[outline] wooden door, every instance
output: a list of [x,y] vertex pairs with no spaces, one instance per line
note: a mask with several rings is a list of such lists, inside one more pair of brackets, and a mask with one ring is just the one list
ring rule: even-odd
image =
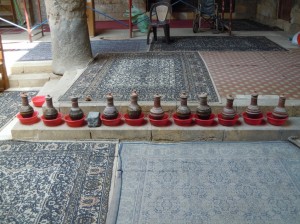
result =
[[290,21],[291,18],[290,15],[292,7],[292,0],[280,0],[279,3],[278,18],[281,19],[288,21]]

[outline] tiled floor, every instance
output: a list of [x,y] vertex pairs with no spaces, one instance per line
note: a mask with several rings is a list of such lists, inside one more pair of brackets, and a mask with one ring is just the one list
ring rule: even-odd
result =
[[300,50],[293,50],[289,52],[200,52],[207,65],[212,78],[221,97],[225,97],[227,94],[240,95],[248,95],[255,90],[261,95],[274,95],[285,94],[288,99],[300,99]]

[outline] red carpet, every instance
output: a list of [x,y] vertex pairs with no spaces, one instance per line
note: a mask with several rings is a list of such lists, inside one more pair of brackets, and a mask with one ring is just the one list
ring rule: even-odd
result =
[[[119,23],[115,21],[96,21],[95,24],[95,28],[96,30],[107,29],[128,29],[128,26],[126,26]],[[191,20],[171,20],[170,26],[172,27],[170,28],[192,28],[193,21]],[[128,25],[128,20],[122,20],[121,22],[126,24]]]
[[[0,27],[0,34],[20,34],[18,33],[27,32],[24,30],[19,28],[11,27],[4,27],[6,28]],[[43,25],[43,28],[44,32],[50,32],[50,29],[48,24],[44,24],[46,25]],[[37,30],[41,29],[39,28],[35,29]]]
[[18,28],[8,27],[2,28],[1,26],[0,30],[0,34],[17,34],[23,32],[24,30]]
[[[129,29],[129,27],[124,25],[123,24],[126,24],[128,25],[128,20],[122,20],[123,25],[115,21],[96,21],[95,24],[95,28],[97,34],[99,30],[104,30],[109,29],[107,30],[114,29]],[[193,24],[193,20],[171,20],[170,25],[171,28],[191,28],[192,30]],[[203,28],[209,28],[210,26],[210,24],[204,23],[200,26]],[[137,29],[137,27],[133,25],[134,29]]]
[[[128,20],[120,20],[121,23],[114,21],[96,21],[95,23],[95,27],[96,33],[101,30],[120,29],[129,29],[128,24]],[[193,20],[171,20],[170,27],[173,28],[192,28],[193,24]],[[0,28],[0,33],[2,33],[11,34],[25,32],[21,29],[15,28]],[[44,28],[44,32],[50,32],[49,26],[50,25],[46,24],[42,27]],[[208,27],[204,23],[202,27]],[[138,28],[136,26],[132,26],[136,29]]]

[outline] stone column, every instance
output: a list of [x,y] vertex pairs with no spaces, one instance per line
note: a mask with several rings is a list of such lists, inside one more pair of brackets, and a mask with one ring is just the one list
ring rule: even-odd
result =
[[297,0],[297,2],[293,7],[291,11],[291,24],[289,32],[292,36],[293,35],[298,32],[300,31],[300,0]]
[[55,74],[63,75],[68,70],[85,67],[92,58],[91,47],[89,37],[87,22],[85,0],[45,0],[46,8],[51,32],[52,48],[52,69]]

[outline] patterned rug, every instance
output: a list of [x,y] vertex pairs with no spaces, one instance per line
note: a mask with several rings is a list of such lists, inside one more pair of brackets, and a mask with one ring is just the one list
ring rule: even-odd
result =
[[197,94],[203,92],[207,92],[209,97],[209,102],[218,102],[218,98],[208,71],[203,61],[197,52],[174,53],[170,52],[162,52],[158,53],[143,53],[121,54],[110,54],[98,56],[93,63],[88,66],[88,67],[75,82],[72,86],[60,99],[60,101],[69,101],[71,96],[78,96],[82,102],[86,96],[90,95],[94,101],[106,101],[106,96],[108,92],[112,92],[115,100],[122,101],[128,101],[133,88],[138,91],[140,101],[152,101],[155,93],[161,94],[164,101],[176,101],[179,97],[180,91],[185,90],[189,93],[189,100],[197,100]]
[[[259,23],[258,22],[247,19],[233,19],[232,22],[232,30],[235,31],[281,31],[283,30],[277,27],[273,27]],[[225,20],[225,23],[227,24],[230,22],[227,20]]]
[[122,172],[122,185],[117,224],[154,223],[177,224],[188,223],[241,224],[239,223],[255,224],[269,223],[276,224],[282,223],[296,224],[300,223],[300,149],[290,143],[285,142],[243,143],[206,143],[173,144],[146,144],[124,143],[121,150]]
[[254,37],[246,36],[192,36],[190,37],[171,37],[172,40],[170,44],[164,43],[162,37],[159,38],[157,42],[152,41],[150,51],[285,51],[287,50],[273,42],[267,38],[262,36],[252,36]]
[[[91,41],[91,46],[93,55],[95,56],[99,53],[103,53],[126,52],[147,52],[149,48],[145,40],[98,40],[96,41]],[[41,42],[35,47],[29,50],[30,51],[18,60],[20,61],[35,61],[48,60],[52,60],[51,46],[51,42]]]
[[0,141],[0,200],[1,204],[0,209],[0,223],[94,223],[96,224],[105,223],[108,207],[108,203],[115,149],[116,143],[102,142],[41,142]]
[[[20,96],[21,92],[19,91],[5,91],[0,93],[0,106],[1,104],[0,111],[0,130],[10,121],[12,120],[19,111],[19,105],[20,107],[22,101]],[[37,94],[37,92],[35,91],[29,91],[31,92],[27,92],[29,97],[29,102],[31,98]]]

